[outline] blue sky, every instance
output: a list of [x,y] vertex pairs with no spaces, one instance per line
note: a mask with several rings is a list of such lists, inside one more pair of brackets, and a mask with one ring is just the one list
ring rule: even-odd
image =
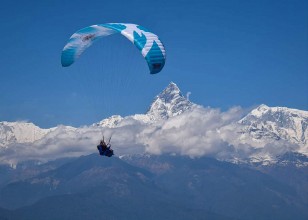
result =
[[[0,15],[0,47],[0,121],[28,120],[42,127],[49,127],[61,124],[77,126],[91,124],[114,114],[128,115],[138,113],[144,113],[154,97],[171,81],[176,82],[184,94],[191,91],[190,99],[196,103],[225,110],[233,106],[249,107],[264,103],[270,106],[284,106],[308,111],[308,2],[297,0],[265,0],[253,1],[247,0],[235,1],[177,0],[135,1],[114,0],[80,1],[49,0],[41,1],[12,1],[1,2]],[[91,25],[109,22],[135,23],[146,27],[158,35],[166,47],[167,59],[165,67],[162,72],[156,75],[150,75],[145,61],[136,48],[124,37],[115,35],[99,41],[86,51],[76,63],[66,69],[62,67],[60,61],[62,48],[73,33],[81,28]]]

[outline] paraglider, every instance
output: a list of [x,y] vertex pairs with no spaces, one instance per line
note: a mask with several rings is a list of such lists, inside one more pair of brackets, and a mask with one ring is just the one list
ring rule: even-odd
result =
[[114,155],[113,150],[111,148],[111,143],[110,145],[111,136],[108,142],[107,144],[104,140],[104,136],[103,138],[100,142],[100,143],[97,147],[98,151],[99,149],[99,153],[101,156],[105,156],[110,157]]
[[[97,40],[104,37],[115,34],[119,33],[124,36],[130,41],[138,48],[142,55],[145,59],[148,65],[151,74],[155,74],[160,72],[163,68],[165,64],[166,56],[164,45],[163,45],[158,36],[153,33],[147,29],[141,26],[136,24],[116,23],[108,23],[104,24],[98,24],[90,26],[84,28],[79,30],[72,35],[67,43],[64,47],[62,51],[61,59],[61,63],[63,67],[67,67],[71,65],[79,58],[81,54]],[[97,147],[100,155],[110,157],[114,155],[113,151],[111,148],[110,141],[106,144],[103,137],[100,143]],[[104,61],[108,63],[108,60]]]
[[89,26],[79,30],[71,36],[68,42],[63,49],[61,58],[61,62],[63,67],[67,67],[73,64],[85,50],[89,47],[98,39],[114,34],[120,33],[133,43],[139,50],[147,62],[149,69],[151,74],[155,74],[161,71],[164,67],[166,58],[165,49],[163,45],[158,36],[141,26],[136,24],[114,23],[109,23],[105,24],[100,24]]

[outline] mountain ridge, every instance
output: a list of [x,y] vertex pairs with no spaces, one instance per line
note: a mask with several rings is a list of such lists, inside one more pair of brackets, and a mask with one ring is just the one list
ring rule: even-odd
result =
[[[24,216],[28,219],[61,219],[74,213],[78,219],[100,219],[102,215],[117,219],[145,219],[151,212],[151,219],[224,219],[293,219],[305,219],[308,214],[306,209],[307,201],[305,197],[307,193],[304,181],[307,175],[305,167],[294,170],[294,168],[267,167],[263,170],[216,160],[208,157],[194,158],[169,155],[117,158],[102,158],[97,153],[77,158],[60,165],[27,178],[5,184],[0,189],[0,207],[10,209],[12,213]],[[302,181],[288,182],[288,179],[296,178]],[[7,215],[7,210],[0,210],[0,214]],[[286,172],[292,178],[285,178]],[[63,210],[63,212],[55,212],[55,210]],[[21,219],[16,217],[8,219]],[[117,215],[118,211],[122,215]]]
[[170,82],[170,84],[160,93],[154,98],[146,113],[144,114],[137,114],[129,116],[123,117],[119,115],[114,115],[99,122],[92,125],[112,128],[120,126],[123,121],[132,119],[133,120],[139,121],[143,123],[154,123],[161,120],[166,120],[171,117],[179,115],[191,109],[196,105],[185,98],[182,94],[178,86],[174,82]]
[[243,133],[249,133],[250,136],[256,140],[264,138],[269,138],[278,140],[282,139],[292,142],[290,143],[298,144],[303,146],[307,146],[308,136],[308,111],[304,111],[285,107],[269,107],[263,104],[252,110],[248,115],[247,115],[238,122],[240,124],[246,126],[242,130]]
[[[110,135],[118,129],[130,128],[134,129],[139,126],[137,131],[136,137],[128,136],[123,136],[123,141],[127,141],[132,140],[134,145],[139,144],[137,139],[146,133],[147,129],[151,131],[161,129],[163,124],[168,124],[164,129],[169,129],[173,128],[178,119],[183,120],[181,116],[189,114],[196,110],[204,109],[203,107],[191,102],[183,96],[178,86],[172,81],[166,88],[153,99],[152,103],[145,114],[137,114],[124,117],[117,115],[112,116],[94,124],[77,128],[63,125],[47,129],[42,129],[30,122],[0,122],[0,159],[1,157],[1,149],[9,148],[16,145],[25,144],[29,145],[34,144],[39,148],[45,145],[52,144],[56,138],[62,138],[60,143],[66,143],[68,138],[72,138],[71,144],[81,143],[93,145],[94,141],[94,133],[102,134],[104,128]],[[285,145],[291,145],[300,146],[291,148],[297,152],[303,154],[308,155],[308,148],[307,144],[308,136],[308,111],[293,109],[285,107],[269,107],[262,104],[237,121],[233,121],[220,129],[228,131],[233,140],[223,139],[233,145],[251,145],[257,150],[265,147],[274,143]],[[250,159],[257,162],[264,161],[275,161],[267,152],[263,153],[260,154],[254,153]],[[244,161],[239,158],[234,157],[229,161]],[[141,141],[140,145],[149,144]],[[208,128],[203,127],[205,133]],[[134,135],[134,130],[131,130],[131,134]],[[189,120],[189,118],[184,117],[184,120]],[[89,139],[89,143],[84,142]]]

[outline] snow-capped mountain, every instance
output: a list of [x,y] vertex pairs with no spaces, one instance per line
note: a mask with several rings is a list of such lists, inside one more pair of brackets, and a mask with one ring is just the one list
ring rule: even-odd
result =
[[241,132],[243,134],[247,134],[256,141],[264,140],[268,139],[273,140],[284,140],[296,144],[307,147],[308,143],[308,112],[284,107],[269,107],[265,105],[261,105],[253,110],[246,116],[239,121],[238,124],[242,125]]
[[156,96],[149,109],[147,113],[146,113],[151,119],[152,120],[156,121],[157,120],[165,120],[169,118],[180,114],[188,110],[189,110],[195,105],[182,95],[181,91],[175,83],[171,82],[158,96]]
[[[178,87],[175,83],[171,82],[154,100],[150,106],[148,111],[144,114],[137,114],[130,116],[123,117],[119,115],[112,116],[92,125],[92,126],[107,127],[112,128],[124,126],[135,123],[144,123],[142,124],[154,123],[160,120],[165,120],[173,116],[178,115],[190,109],[195,105],[185,98]],[[0,122],[0,147],[5,147],[11,144],[20,143],[32,143],[36,141],[41,139],[51,132],[56,132],[57,127],[52,128],[48,129],[44,129],[40,128],[32,123],[24,122]],[[61,126],[61,132],[63,132],[63,126]],[[69,127],[70,132],[73,127]]]
[[115,115],[101,121],[93,125],[96,126],[106,127],[113,128],[118,127],[126,125],[131,122],[137,121],[141,123],[154,123],[161,120],[166,120],[171,117],[178,115],[191,109],[196,105],[191,102],[185,97],[182,94],[179,88],[175,83],[171,82],[160,94],[155,97],[146,114],[136,114],[131,116],[123,117],[119,115]]
[[113,128],[118,126],[123,119],[124,118],[119,115],[114,115],[108,118],[104,119],[101,121],[97,123],[93,124],[93,126],[108,127]]
[[[238,117],[220,125],[220,120],[224,120],[224,113],[219,113],[219,110],[208,110],[191,102],[183,96],[177,85],[172,82],[159,94],[155,97],[147,112],[124,117],[117,115],[112,116],[90,126],[76,128],[68,126],[60,126],[48,129],[42,129],[32,123],[24,122],[0,122],[0,148],[7,148],[16,144],[24,143],[33,144],[33,148],[45,146],[44,150],[51,149],[49,153],[54,152],[53,156],[59,153],[69,155],[73,154],[69,151],[71,146],[77,156],[91,151],[87,151],[84,145],[91,147],[104,132],[110,135],[117,133],[112,140],[119,146],[124,144],[123,149],[129,149],[126,145],[137,146],[141,149],[146,148],[145,152],[159,152],[167,149],[171,144],[173,150],[183,149],[184,154],[192,152],[196,154],[205,155],[212,150],[222,146],[224,142],[234,147],[235,151],[226,160],[242,162],[247,159],[252,162],[259,162],[263,164],[267,161],[271,164],[277,155],[290,151],[308,155],[308,112],[284,107],[269,107],[265,105],[261,105],[253,110],[239,121]],[[188,132],[187,139],[196,145],[195,149],[186,150],[177,139],[179,131],[183,137]],[[193,119],[197,116],[198,136],[194,136],[195,132],[190,134],[195,125],[186,122]],[[4,153],[2,160],[6,160]],[[79,145],[79,151],[75,146]],[[15,157],[11,154],[14,162]],[[42,155],[38,153],[37,158]],[[19,150],[15,152],[23,153]],[[164,140],[159,142],[160,138]]]
[[18,143],[30,143],[38,140],[45,136],[48,133],[54,130],[56,128],[44,129],[40,128],[32,123],[26,122],[9,122],[3,121],[5,122],[0,122],[0,147],[5,147],[9,145],[9,144]]

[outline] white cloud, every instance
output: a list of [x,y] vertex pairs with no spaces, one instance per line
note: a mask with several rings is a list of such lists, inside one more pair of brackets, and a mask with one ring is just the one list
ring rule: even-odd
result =
[[161,124],[148,127],[139,134],[139,141],[143,143],[146,147],[146,152],[157,154],[168,152],[177,153],[183,155],[197,156],[210,155],[218,155],[224,150],[230,150],[227,142],[222,139],[219,129],[232,121],[238,120],[241,115],[241,108],[233,108],[226,112],[221,112],[217,109],[197,107],[193,111],[184,113],[180,115],[161,122]]
[[280,154],[289,150],[297,149],[297,145],[291,146],[283,142],[267,143],[257,143],[247,136],[244,140],[239,131],[239,125],[235,124],[243,115],[243,109],[239,107],[232,108],[225,112],[221,112],[219,109],[205,108],[198,106],[192,110],[171,118],[154,124],[145,124],[132,118],[125,119],[121,126],[116,128],[108,128],[88,127],[74,128],[66,126],[60,126],[55,130],[46,135],[44,138],[32,144],[16,144],[0,151],[0,161],[7,163],[15,164],[19,161],[26,160],[38,160],[45,161],[63,157],[72,157],[89,154],[97,152],[96,146],[104,133],[107,138],[112,136],[112,145],[116,155],[135,153],[141,153],[145,152],[153,154],[172,153],[197,157],[206,155],[215,157],[219,159],[244,158],[256,155],[273,155]]
[[186,98],[188,101],[191,94],[190,90],[189,92],[186,93]]

